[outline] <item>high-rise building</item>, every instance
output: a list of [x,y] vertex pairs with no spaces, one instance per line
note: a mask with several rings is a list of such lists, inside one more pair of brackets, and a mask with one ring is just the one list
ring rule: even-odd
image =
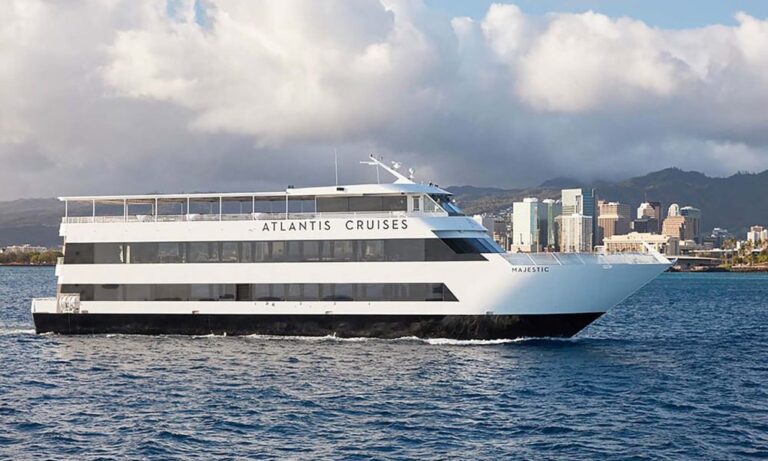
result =
[[631,222],[631,229],[633,232],[644,233],[649,233],[660,234],[660,228],[659,221],[654,218],[642,218],[640,219],[636,219]]
[[630,218],[631,210],[628,204],[622,204],[618,202],[607,202],[599,201],[598,228],[598,233],[597,244],[602,246],[604,238],[616,235],[624,235],[630,232]]
[[636,219],[632,221],[631,225],[632,231],[643,233],[660,233],[660,224],[663,220],[663,210],[660,202],[656,201],[648,201],[641,203],[637,210]]
[[595,189],[577,188],[575,189],[564,189],[561,191],[562,211],[562,215],[569,215],[578,214],[590,217],[592,222],[592,227],[591,231],[592,239],[590,247],[595,245],[597,233],[597,217]]
[[682,241],[689,240],[693,240],[693,227],[689,219],[684,216],[674,215],[670,214],[664,221],[662,228],[662,234],[677,238]]
[[686,206],[679,209],[680,215],[686,217],[690,227],[691,227],[692,240],[693,240],[697,243],[701,243],[701,210],[697,208],[690,206]]
[[766,229],[762,226],[751,226],[749,231],[747,234],[747,241],[751,242],[754,248],[762,243],[768,242],[768,229]]
[[680,216],[680,208],[678,204],[674,203],[672,204],[671,204],[668,210],[667,216],[670,217],[676,216]]
[[661,202],[655,201],[650,202],[646,201],[646,202],[641,203],[637,210],[636,219],[650,218],[654,218],[660,221],[662,218],[662,213]]
[[522,202],[513,202],[513,224],[512,239],[510,245],[511,251],[534,252],[540,250],[540,235],[538,226],[539,218],[538,206],[539,204],[537,198],[524,198]]
[[560,251],[565,252],[591,252],[593,247],[593,236],[592,232],[593,226],[593,220],[591,216],[585,216],[578,213],[573,213],[568,215],[563,214],[558,218],[560,233]]
[[538,207],[539,217],[539,224],[540,244],[542,248],[546,248],[550,250],[555,250],[559,247],[558,242],[558,232],[556,219],[562,212],[562,204],[560,200],[545,199],[539,203]]

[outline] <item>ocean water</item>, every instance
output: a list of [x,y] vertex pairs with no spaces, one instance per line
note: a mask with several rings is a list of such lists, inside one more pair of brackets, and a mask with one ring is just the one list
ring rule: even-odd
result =
[[743,459],[768,457],[768,274],[664,274],[573,339],[482,342],[424,341],[414,338],[395,340],[281,339],[253,337],[149,337],[113,336],[71,337],[33,334],[29,310],[31,297],[54,295],[54,271],[49,268],[0,268],[0,459],[160,459],[557,459],[572,460]]

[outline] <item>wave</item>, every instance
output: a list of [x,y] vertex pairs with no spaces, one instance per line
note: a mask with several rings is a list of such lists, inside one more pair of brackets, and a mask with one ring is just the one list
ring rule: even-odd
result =
[[35,330],[27,328],[0,328],[0,336],[24,335],[35,334]]
[[249,335],[245,338],[264,340],[298,341],[319,342],[331,342],[354,343],[370,342],[411,343],[418,343],[430,345],[471,346],[479,346],[507,344],[525,342],[535,338],[498,339],[488,340],[461,340],[446,338],[424,338],[413,336],[394,338],[358,337],[338,337],[334,335],[318,336],[288,336],[266,335]]

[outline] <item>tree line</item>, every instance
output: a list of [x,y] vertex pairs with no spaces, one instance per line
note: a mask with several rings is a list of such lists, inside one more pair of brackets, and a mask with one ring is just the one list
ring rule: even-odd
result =
[[8,252],[0,253],[0,264],[40,265],[49,264],[56,264],[57,258],[63,256],[63,252],[56,250],[48,250],[43,252]]

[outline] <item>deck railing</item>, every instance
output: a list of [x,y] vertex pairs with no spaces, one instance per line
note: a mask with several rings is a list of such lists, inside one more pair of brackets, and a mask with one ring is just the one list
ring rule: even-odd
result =
[[116,216],[68,216],[62,218],[62,222],[74,224],[83,223],[112,223],[135,222],[177,222],[200,221],[234,221],[265,220],[298,220],[344,218],[391,218],[421,216],[447,216],[447,212],[432,212],[378,211],[376,212],[350,212],[294,213],[261,213],[215,214],[189,214],[167,215],[138,215]]

